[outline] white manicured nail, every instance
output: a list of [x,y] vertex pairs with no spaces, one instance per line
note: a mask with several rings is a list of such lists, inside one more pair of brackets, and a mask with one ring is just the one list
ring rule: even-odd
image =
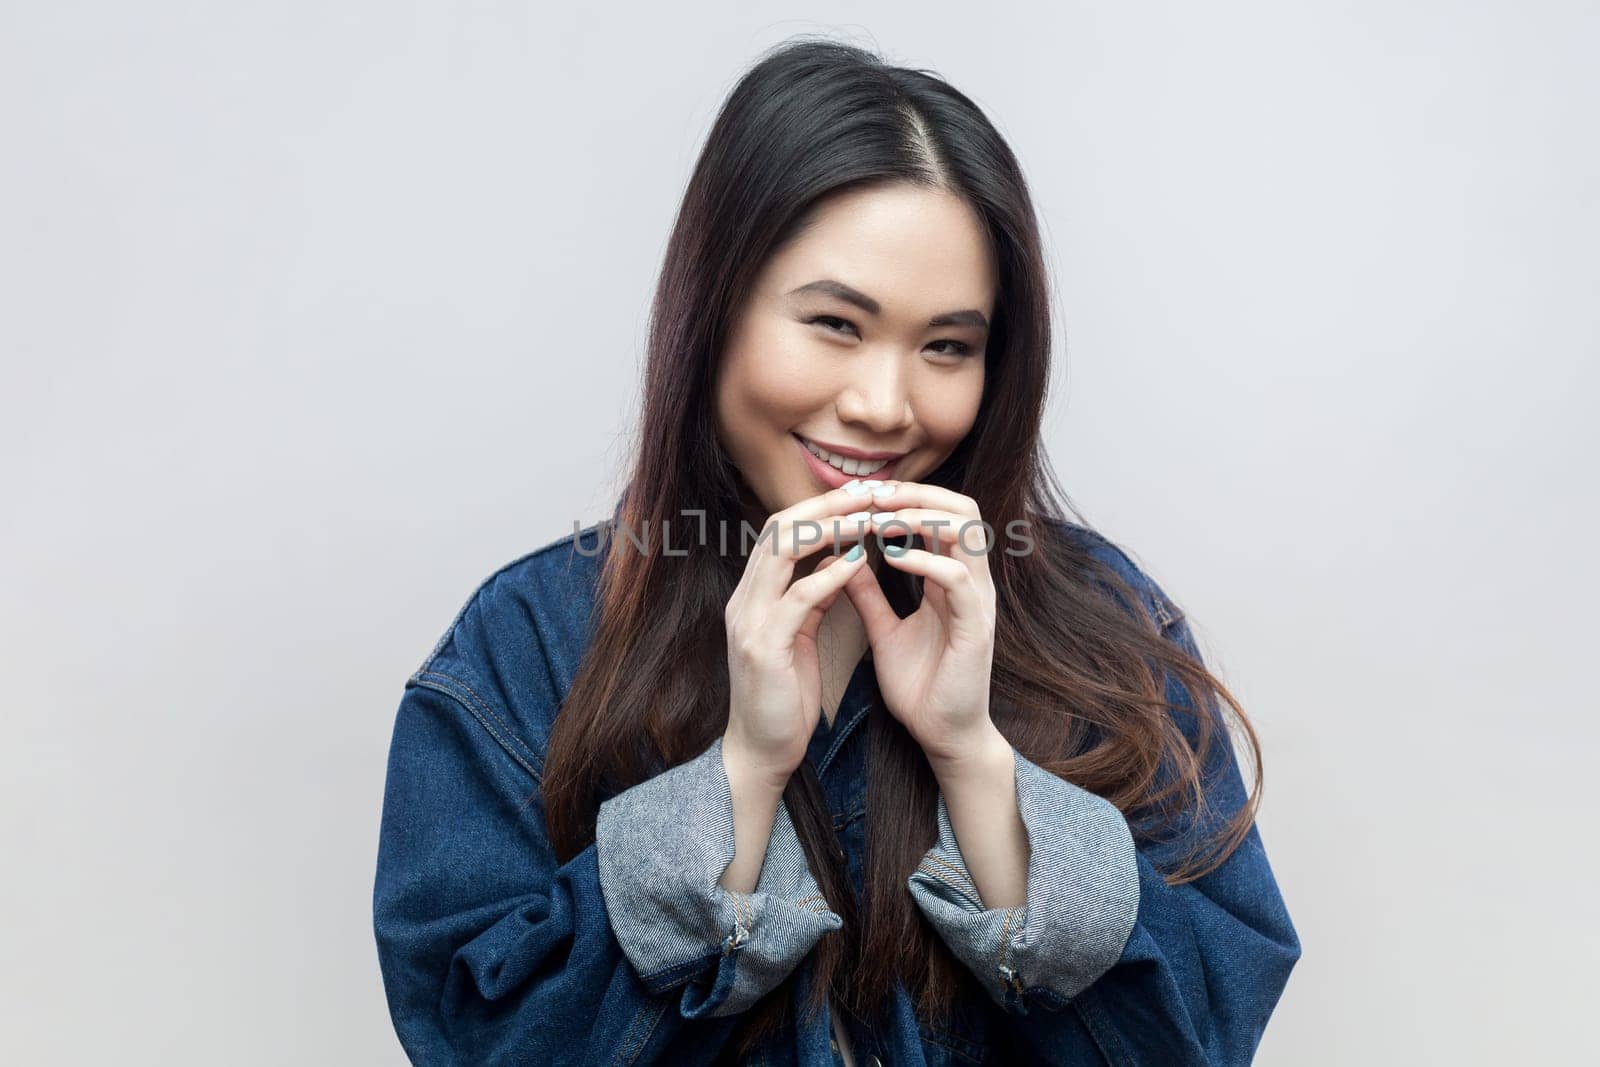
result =
[[883,512],[876,512],[871,515],[872,521],[878,524],[885,524],[896,518],[896,513],[887,511]]
[[882,485],[869,490],[872,496],[876,499],[883,499],[889,497],[895,492],[895,485]]
[[871,516],[870,512],[864,510],[848,514],[845,518],[849,521],[857,523],[863,523],[868,521]]
[[881,479],[867,479],[862,483],[870,488],[876,488],[885,484]]
[[862,484],[859,478],[848,482],[842,487],[847,493],[853,496],[865,496],[876,491]]

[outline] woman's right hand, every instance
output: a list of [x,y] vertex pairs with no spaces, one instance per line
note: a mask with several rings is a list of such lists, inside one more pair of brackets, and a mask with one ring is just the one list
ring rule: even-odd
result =
[[797,559],[828,546],[865,537],[874,496],[838,488],[801,501],[769,517],[761,532],[764,538],[753,546],[742,576],[725,609],[730,685],[730,712],[724,743],[762,780],[779,792],[803,759],[821,714],[821,687],[816,638],[822,618],[852,576],[865,564],[865,546],[857,543],[854,557],[829,553],[808,576],[790,584]]

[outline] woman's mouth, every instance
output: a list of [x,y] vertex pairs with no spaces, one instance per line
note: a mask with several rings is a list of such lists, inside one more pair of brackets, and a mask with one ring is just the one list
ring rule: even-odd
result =
[[860,459],[830,451],[818,444],[794,433],[795,440],[800,444],[803,456],[815,477],[829,488],[839,488],[854,478],[888,479],[893,476],[894,469],[904,454],[870,459]]

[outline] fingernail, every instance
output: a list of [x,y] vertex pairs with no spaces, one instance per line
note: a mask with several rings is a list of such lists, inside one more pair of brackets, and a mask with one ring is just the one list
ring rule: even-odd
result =
[[871,513],[871,518],[874,523],[883,524],[888,522],[896,517],[896,513],[889,511]]
[[881,479],[867,479],[862,483],[871,488],[876,488],[885,484]]
[[858,544],[843,556],[846,561],[854,561],[862,557],[864,551],[862,545]]
[[871,517],[871,513],[864,510],[851,513],[845,516],[846,520],[857,523],[866,523]]
[[903,556],[907,550],[905,546],[889,544],[883,546],[883,550],[886,555],[897,557]]
[[865,496],[876,491],[866,486],[858,479],[853,479],[845,484],[842,488],[849,494],[853,496]]
[[881,485],[868,490],[875,499],[883,499],[889,497],[895,492],[895,485]]

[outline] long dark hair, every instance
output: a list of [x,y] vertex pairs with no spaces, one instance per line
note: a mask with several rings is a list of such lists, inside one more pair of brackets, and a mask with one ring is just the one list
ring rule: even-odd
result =
[[[1214,745],[1231,744],[1211,694],[1227,702],[1255,754],[1251,803],[1161,872],[1172,885],[1199,877],[1223,862],[1251,830],[1261,785],[1259,744],[1240,706],[1215,677],[1168,639],[1135,590],[1063,531],[1062,492],[1040,442],[1051,342],[1048,283],[1032,201],[1014,154],[975,103],[930,72],[894,66],[854,45],[802,36],[765,53],[735,86],[714,123],[684,194],[654,295],[639,435],[615,522],[628,531],[669,531],[673,545],[695,545],[701,533],[696,509],[737,526],[750,500],[714,429],[713,386],[726,333],[763,262],[806,226],[822,197],[841,190],[901,182],[946,189],[966,200],[984,223],[999,265],[999,287],[986,353],[984,393],[973,428],[943,465],[924,480],[971,496],[996,532],[1026,520],[1037,548],[1029,554],[990,553],[998,600],[990,711],[1000,731],[1025,757],[1118,805],[1142,841],[1156,841],[1178,815],[1196,815],[1204,802],[1200,776]],[[588,649],[551,732],[542,787],[547,828],[562,863],[593,841],[598,800],[702,753],[727,727],[729,696],[724,610],[746,563],[739,551],[639,552],[615,533],[603,564]],[[783,794],[814,874],[844,925],[817,943],[811,1012],[830,992],[862,1018],[873,1018],[902,980],[929,1024],[940,1025],[969,976],[920,914],[905,885],[936,836],[937,782],[919,746],[881,706],[868,717],[866,922],[858,911],[822,789],[809,762],[802,763]],[[737,1046],[746,1050],[787,1014],[793,974],[742,1019]],[[879,578],[897,612],[908,613],[921,598],[920,580],[885,566]],[[1164,667],[1184,686],[1203,715],[1169,701],[1160,680]]]

